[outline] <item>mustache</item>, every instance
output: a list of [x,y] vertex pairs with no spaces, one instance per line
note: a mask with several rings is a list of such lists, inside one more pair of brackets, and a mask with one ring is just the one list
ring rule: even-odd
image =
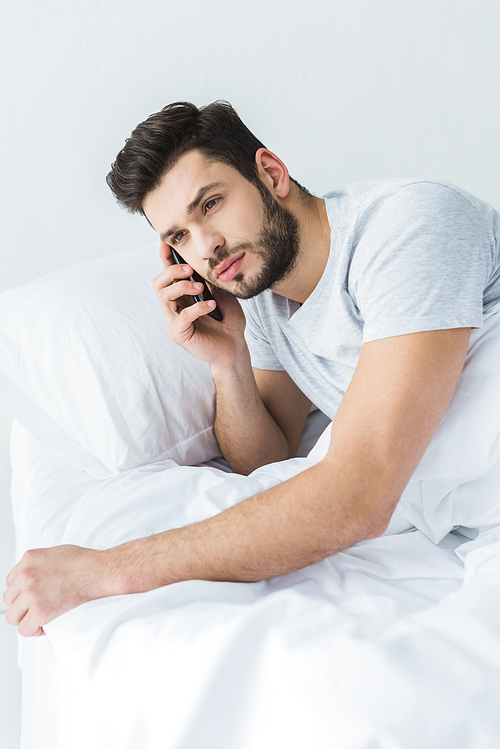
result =
[[253,249],[252,243],[248,242],[238,242],[230,248],[228,247],[223,249],[217,253],[216,257],[213,257],[208,260],[208,267],[213,273],[215,267],[232,256]]

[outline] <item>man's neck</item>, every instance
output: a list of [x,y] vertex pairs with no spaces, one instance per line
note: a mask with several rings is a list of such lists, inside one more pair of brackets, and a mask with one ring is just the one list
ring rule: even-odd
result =
[[323,199],[312,196],[304,198],[298,187],[292,183],[289,194],[282,204],[291,211],[299,222],[300,240],[300,248],[298,256],[292,270],[284,280],[273,287],[273,291],[289,299],[302,303],[312,294],[324,272],[328,260],[330,247],[330,230],[325,203]]

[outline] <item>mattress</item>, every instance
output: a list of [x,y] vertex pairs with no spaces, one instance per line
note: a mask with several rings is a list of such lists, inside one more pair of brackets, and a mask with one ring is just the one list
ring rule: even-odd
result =
[[[140,594],[102,599],[84,604],[46,625],[46,637],[20,640],[19,654],[23,677],[22,749],[259,749],[294,748],[390,749],[497,748],[500,735],[500,608],[497,603],[500,578],[500,532],[496,523],[477,529],[451,525],[445,533],[441,512],[417,518],[411,486],[383,537],[368,540],[310,567],[270,580],[254,583],[184,582]],[[328,442],[328,428],[309,452],[326,423],[316,414],[299,458],[260,468],[248,477],[231,474],[220,459],[195,467],[179,466],[172,460],[157,461],[99,481],[43,447],[31,433],[15,422],[12,435],[13,500],[18,556],[29,547],[74,543],[99,549],[172,527],[193,523],[293,475],[320,459]],[[483,483],[484,492],[494,492],[500,473],[495,465]]]

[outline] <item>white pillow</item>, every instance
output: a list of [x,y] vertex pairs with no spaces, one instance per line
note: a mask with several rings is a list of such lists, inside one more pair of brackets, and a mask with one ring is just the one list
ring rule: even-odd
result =
[[162,311],[150,281],[162,270],[156,245],[63,269],[0,295],[0,397],[18,420],[51,450],[98,479],[158,460],[170,458],[183,465],[195,464],[221,455],[213,430],[215,390],[208,365],[198,360],[170,340]]

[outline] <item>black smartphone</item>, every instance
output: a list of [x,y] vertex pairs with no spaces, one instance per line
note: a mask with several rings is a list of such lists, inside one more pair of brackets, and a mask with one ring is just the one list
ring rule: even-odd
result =
[[[214,300],[214,298],[210,291],[204,278],[193,269],[193,273],[189,278],[190,281],[195,282],[199,282],[203,284],[203,289],[200,293],[193,296],[195,302]],[[170,247],[171,253],[175,263],[178,264],[188,264],[178,253],[174,248]],[[207,315],[218,321],[222,321],[223,317],[218,307],[216,307]]]

